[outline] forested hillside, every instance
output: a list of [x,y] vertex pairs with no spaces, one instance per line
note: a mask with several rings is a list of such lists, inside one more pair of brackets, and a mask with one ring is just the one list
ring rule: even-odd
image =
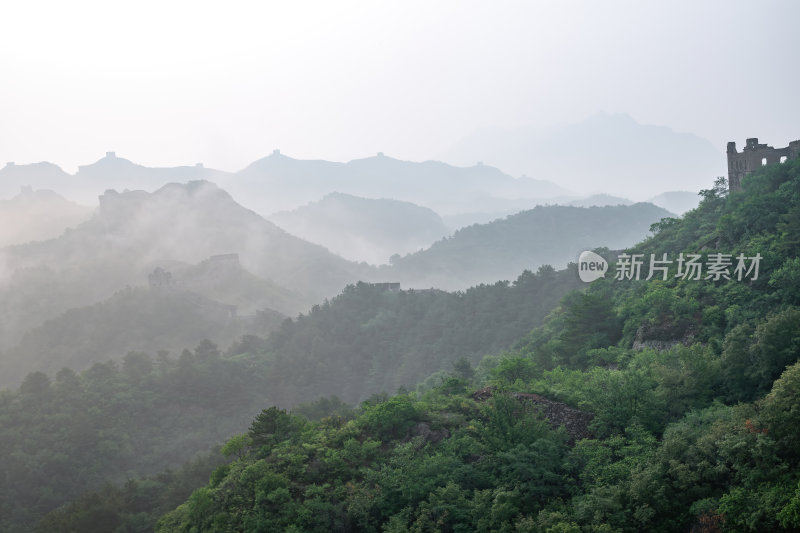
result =
[[394,278],[422,288],[433,287],[455,290],[500,279],[512,279],[523,269],[534,269],[546,263],[559,269],[576,260],[581,251],[601,246],[615,249],[632,245],[648,235],[650,225],[672,214],[662,208],[645,202],[628,206],[622,205],[596,207],[581,207],[550,205],[537,207],[484,224],[476,224],[460,229],[451,236],[438,241],[427,249],[401,257],[397,255],[391,258],[392,268],[384,267]]
[[[797,288],[800,277],[800,161],[767,167],[745,179],[743,190],[728,196],[724,182],[704,192],[701,205],[681,219],[665,220],[654,227],[656,234],[628,252],[673,257],[697,253],[708,269],[697,279],[686,275],[685,264],[673,263],[652,279],[612,279],[625,258],[619,255],[605,279],[592,283],[586,291],[570,293],[543,327],[535,329],[518,349],[501,357],[487,357],[474,369],[464,364],[437,389],[363,402],[355,415],[340,412],[314,422],[272,407],[255,417],[248,432],[226,444],[235,461],[222,467],[182,505],[159,521],[158,531],[597,531],[794,531],[800,529],[800,296]],[[573,441],[564,429],[552,430],[536,406],[561,401],[592,414],[590,438]],[[753,269],[736,275],[738,254],[745,258],[762,257],[757,277]],[[707,265],[726,260],[712,254],[732,254],[727,277]]]
[[320,200],[290,211],[283,211],[270,215],[268,219],[291,234],[321,245],[344,258],[354,261],[365,261],[371,264],[386,264],[393,253],[405,254],[425,248],[450,232],[438,214],[432,210],[409,202],[383,198],[379,199],[364,198],[342,193],[330,193]]
[[[128,353],[119,364],[110,361],[96,364],[80,374],[66,368],[51,376],[38,372],[27,375],[18,390],[0,392],[0,456],[8,459],[0,463],[1,531],[26,531],[47,512],[87,491],[176,467],[196,454],[246,429],[253,416],[265,405],[296,406],[311,403],[323,395],[337,395],[353,404],[375,393],[395,392],[400,385],[412,388],[432,373],[470,367],[484,355],[505,350],[541,322],[566,292],[580,284],[574,272],[543,268],[537,273],[525,272],[513,283],[478,286],[460,294],[440,291],[390,291],[364,283],[348,286],[342,294],[294,320],[286,319],[271,336],[246,335],[223,353],[206,340],[192,352],[166,354]],[[186,293],[177,290],[129,289],[102,304],[67,313],[27,340],[28,355],[72,353],[83,365],[91,357],[146,335],[156,347],[181,331],[213,335],[221,323],[210,320],[185,301]],[[110,526],[124,520],[108,519],[104,506],[130,505],[131,529],[139,532],[142,520],[152,527],[158,517],[155,500],[175,498],[168,485],[148,479],[115,492],[107,488],[79,499],[82,516],[55,520],[63,525],[96,522]],[[305,412],[352,411],[342,400],[331,400],[305,407]],[[251,319],[268,329],[274,317],[257,315]],[[436,375],[422,389],[440,382]],[[53,531],[53,520],[42,530]]]
[[79,374],[65,367],[52,378],[41,372],[28,374],[18,391],[0,390],[0,508],[0,531],[28,531],[47,512],[89,490],[98,490],[106,484],[120,484],[131,478],[156,474],[167,468],[174,468],[247,427],[248,422],[270,398],[262,374],[251,370],[249,365],[223,357],[215,345],[205,342],[192,351],[184,351],[179,357],[155,356],[134,352],[127,354],[119,365],[113,362],[98,363]]
[[144,286],[154,268],[196,264],[218,255],[237,254],[242,267],[262,280],[259,294],[269,296],[268,285],[272,285],[271,298],[262,299],[259,305],[288,313],[305,308],[304,304],[334,295],[346,284],[369,278],[370,269],[343,259],[318,246],[292,236],[234,201],[229,194],[208,182],[197,181],[184,184],[169,184],[153,193],[142,191],[108,191],[100,198],[100,206],[92,218],[54,239],[0,249],[0,349],[4,350],[16,345],[27,331],[69,310],[102,302],[127,286]]
[[800,533],[800,74],[800,0],[673,2],[524,1],[166,2],[0,2],[0,507],[0,533]]
[[223,346],[228,346],[245,335],[265,336],[279,328],[285,316],[275,311],[264,310],[249,316],[232,315],[231,307],[189,291],[146,288],[130,288],[119,292],[105,301],[88,307],[73,309],[31,330],[18,345],[4,353],[0,365],[0,385],[6,386],[19,383],[27,373],[41,371],[51,375],[64,367],[80,371],[89,367],[95,362],[110,359],[118,361],[130,351],[145,352],[153,354],[163,351],[178,354],[186,347],[197,343],[199,339],[211,339]]
[[348,402],[358,402],[375,393],[396,391],[399,386],[411,387],[435,372],[449,369],[462,358],[474,365],[482,356],[506,350],[541,322],[567,292],[580,284],[573,268],[559,272],[544,266],[536,273],[526,271],[512,283],[504,282],[474,287],[464,292],[449,293],[436,290],[414,291],[393,291],[364,283],[347,287],[341,295],[312,309],[309,314],[284,323],[280,329],[268,338],[264,350],[272,396],[278,404],[287,407],[314,399],[321,395],[336,395]]

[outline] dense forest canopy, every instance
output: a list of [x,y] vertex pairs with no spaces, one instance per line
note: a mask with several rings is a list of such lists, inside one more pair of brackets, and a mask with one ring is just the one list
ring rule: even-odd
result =
[[[421,387],[430,387],[457,363],[469,369],[484,355],[504,351],[541,322],[566,292],[580,284],[574,272],[541,268],[537,273],[525,272],[515,281],[475,287],[459,294],[440,291],[391,291],[365,283],[349,286],[338,296],[315,307],[306,315],[276,323],[274,315],[255,316],[265,329],[277,328],[271,336],[245,335],[223,352],[206,340],[193,350],[175,354],[130,352],[118,363],[109,359],[78,373],[65,367],[53,376],[42,372],[29,373],[17,390],[0,392],[0,451],[6,459],[0,464],[1,516],[0,530],[26,529],[48,511],[85,491],[175,467],[247,427],[250,420],[265,405],[299,406],[312,402],[322,395],[339,395],[342,400],[305,407],[308,414],[337,407],[344,410],[373,394],[396,391],[401,386],[412,388],[435,372]],[[147,332],[167,335],[188,330],[177,326],[176,317],[209,335],[216,327],[185,302],[180,292],[132,289],[113,297],[109,302],[67,314],[25,345],[30,355],[49,350],[98,357],[100,348],[116,345]],[[86,505],[97,503],[91,498],[79,500]]]
[[[279,405],[290,406],[324,395],[337,395],[347,402],[356,403],[375,393],[393,392],[402,386],[411,387],[437,371],[450,370],[461,358],[475,365],[483,355],[504,351],[542,322],[566,292],[577,287],[579,282],[573,268],[558,272],[550,267],[542,267],[536,274],[525,270],[513,283],[505,282],[474,287],[464,292],[384,290],[381,286],[361,283],[347,287],[341,295],[312,309],[310,313],[285,322],[280,329],[268,337],[263,350],[271,386]],[[297,376],[287,382],[286,376]]]
[[[234,201],[229,194],[208,181],[196,181],[183,184],[171,183],[151,193],[141,191],[106,192],[93,216],[55,238],[0,249],[0,386],[18,386],[25,374],[35,371],[53,372],[65,365],[79,371],[109,357],[119,359],[128,351],[179,351],[206,338],[224,347],[241,334],[266,335],[274,323],[263,316],[294,316],[358,281],[400,281],[403,288],[466,290],[471,286],[518,278],[521,272],[547,265],[564,265],[591,243],[631,245],[667,212],[651,204],[586,208],[544,206],[485,224],[470,226],[422,251],[380,268],[347,260],[290,234]],[[416,235],[429,243],[439,236],[443,223],[433,211],[405,202],[330,195],[314,225],[342,238],[383,242],[382,249],[401,251],[403,235]],[[555,302],[545,297],[541,308],[549,310]]]
[[[464,364],[436,389],[363,402],[355,415],[332,414],[315,422],[271,407],[255,418],[248,432],[228,443],[238,449],[238,458],[215,473],[208,484],[159,521],[157,531],[487,531],[788,531],[800,529],[800,362],[800,300],[797,296],[800,195],[800,162],[770,166],[746,179],[743,190],[729,195],[723,181],[703,193],[701,205],[681,219],[665,220],[654,226],[655,235],[629,251],[644,253],[730,253],[764,257],[758,279],[680,279],[672,269],[667,281],[599,280],[585,291],[569,293],[543,326],[532,331],[517,350],[481,361],[476,370]],[[537,393],[593,413],[591,437],[571,444],[564,430],[552,430],[528,398]],[[493,385],[490,398],[472,394],[476,386]]]
[[438,241],[428,248],[411,254],[391,256],[391,267],[383,266],[383,270],[400,280],[413,283],[418,287],[433,287],[459,289],[498,279],[512,279],[518,272],[547,264],[560,269],[576,259],[581,251],[601,246],[614,249],[626,247],[645,238],[651,225],[673,214],[648,202],[631,205],[614,205],[583,207],[555,205],[542,205],[484,224],[475,224],[460,229],[451,236]]
[[[743,190],[729,195],[723,179],[702,193],[701,205],[680,218],[666,218],[652,226],[653,236],[624,251],[595,250],[610,262],[606,278],[581,286],[575,269],[525,272],[514,282],[479,286],[463,292],[396,291],[365,283],[349,286],[342,294],[283,324],[268,337],[246,336],[223,353],[207,341],[178,359],[131,352],[120,365],[101,363],[82,373],[30,374],[18,390],[1,393],[3,528],[74,531],[89,523],[97,531],[304,531],[792,531],[800,528],[800,297],[796,287],[800,276],[800,162],[762,168],[743,182]],[[624,255],[672,256],[697,254],[705,265],[715,253],[760,258],[759,275],[690,278],[678,274],[678,263],[669,264],[665,278],[614,279]],[[224,446],[177,471],[160,473],[223,440]]]

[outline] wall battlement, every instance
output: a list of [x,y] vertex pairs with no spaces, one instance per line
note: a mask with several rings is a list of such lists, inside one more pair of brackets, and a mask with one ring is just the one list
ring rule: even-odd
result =
[[791,141],[787,147],[777,149],[767,145],[758,143],[758,138],[748,138],[742,152],[737,152],[736,142],[727,142],[728,180],[729,191],[736,191],[741,189],[741,183],[743,178],[762,166],[775,163],[780,163],[800,157],[800,140]]
[[369,283],[369,285],[383,291],[399,292],[401,287],[399,282],[378,282],[376,283]]

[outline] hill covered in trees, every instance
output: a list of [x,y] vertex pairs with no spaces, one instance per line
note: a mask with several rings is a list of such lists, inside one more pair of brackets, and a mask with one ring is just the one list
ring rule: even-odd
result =
[[293,210],[276,213],[267,218],[290,233],[304,239],[324,246],[335,253],[350,260],[381,264],[387,263],[390,256],[396,253],[404,254],[425,248],[450,232],[440,217],[432,210],[408,202],[386,199],[369,199],[341,193],[332,193],[319,200]]
[[523,269],[534,269],[545,263],[561,269],[576,259],[582,251],[602,246],[614,249],[627,247],[646,237],[652,224],[672,214],[662,208],[646,203],[640,203],[629,206],[621,205],[596,207],[540,206],[484,224],[477,224],[460,229],[451,236],[436,242],[428,249],[404,256],[392,256],[392,267],[383,267],[398,279],[418,287],[435,287],[449,289],[458,289],[499,279],[513,279]]
[[[160,519],[166,503],[177,497],[169,482],[147,478],[85,494],[41,520],[40,531],[66,531],[92,516],[100,531],[149,529],[160,531],[683,531],[687,530],[790,531],[800,528],[800,362],[800,298],[797,291],[800,218],[800,162],[766,167],[743,182],[743,191],[728,195],[724,182],[702,192],[701,206],[679,219],[664,219],[653,226],[654,235],[625,252],[674,261],[651,279],[626,277],[625,254],[599,249],[611,263],[606,277],[565,295],[556,309],[507,350],[472,359],[442,357],[451,369],[390,397],[357,388],[375,385],[371,364],[341,340],[355,335],[384,366],[399,356],[388,348],[408,330],[421,346],[435,341],[403,319],[406,307],[416,303],[423,309],[462,309],[453,340],[459,353],[471,342],[495,343],[493,330],[526,307],[506,311],[514,290],[527,286],[542,289],[576,283],[576,271],[526,273],[515,283],[476,287],[474,301],[460,293],[461,308],[426,299],[446,292],[387,291],[367,284],[354,285],[336,299],[285,325],[268,339],[247,338],[224,354],[207,357],[208,345],[183,358],[186,367],[222,364],[249,370],[229,383],[243,395],[253,379],[270,395],[246,430],[229,439],[220,451],[228,460],[219,466],[208,460],[209,481]],[[60,388],[55,384],[32,374],[18,391],[3,393],[3,414],[56,434],[71,426],[52,403],[40,410],[38,401]],[[3,479],[13,479],[18,472],[52,472],[38,467],[55,456],[50,445],[24,446],[44,439],[10,421],[0,426],[11,433],[0,441],[17,443],[4,456],[31,460],[26,470],[13,461]],[[336,398],[317,398],[329,390],[303,381],[305,374],[337,381],[336,367],[350,363],[355,379],[339,389],[364,401],[354,408]],[[676,258],[693,254],[706,271],[696,280]],[[57,493],[51,489],[15,500],[16,484],[3,486],[8,504]],[[726,277],[709,274],[708,265],[725,259],[715,254],[731,255]],[[739,253],[749,264],[759,256],[759,272],[735,272]],[[282,391],[273,370],[289,368],[296,357],[297,374],[284,374]],[[137,373],[132,360],[127,371],[151,381],[159,373]],[[239,399],[224,407],[233,419],[235,411]],[[206,402],[224,401],[220,395],[207,394]],[[573,431],[575,421],[583,423],[586,433]],[[449,352],[442,344],[432,354]]]
[[274,301],[266,300],[259,305],[292,314],[307,304],[338,293],[345,284],[368,278],[370,270],[366,266],[346,261],[321,247],[292,236],[236,202],[224,191],[209,182],[197,181],[184,184],[170,184],[153,193],[141,191],[107,191],[101,198],[100,207],[90,219],[54,239],[0,249],[0,350],[5,350],[19,342],[25,332],[71,309],[88,306],[105,300],[126,287],[146,285],[149,274],[159,266],[170,272],[175,264],[195,265],[215,255],[236,253],[243,269],[273,285]]
[[[207,340],[192,351],[158,353],[130,352],[117,362],[105,360],[80,373],[64,368],[54,375],[37,372],[29,374],[16,391],[0,391],[0,455],[8,459],[0,463],[1,530],[27,530],[47,512],[86,491],[103,490],[80,498],[83,517],[61,518],[61,525],[81,523],[120,524],[102,510],[107,505],[134,505],[130,520],[141,527],[142,513],[150,513],[150,528],[155,523],[156,501],[174,501],[172,473],[165,482],[158,473],[162,468],[175,468],[195,455],[245,430],[253,416],[265,405],[293,406],[311,413],[333,409],[350,412],[352,407],[336,399],[313,404],[322,395],[337,395],[351,403],[404,386],[413,388],[432,373],[470,367],[484,355],[507,349],[543,320],[563,295],[579,283],[574,272],[543,268],[537,273],[525,272],[513,283],[478,286],[460,294],[440,291],[391,291],[364,283],[348,286],[342,294],[298,317],[275,325],[271,316],[252,317],[263,328],[278,327],[270,336],[246,335],[222,353]],[[112,350],[143,339],[157,346],[191,332],[211,335],[224,326],[187,305],[183,289],[164,290],[128,289],[102,304],[64,314],[27,339],[24,353],[43,364],[36,354],[49,354],[68,364],[85,365],[106,350],[105,358],[121,356]],[[105,487],[143,476],[154,476],[119,490]],[[420,388],[427,388],[440,382],[439,373]]]
[[347,287],[342,294],[294,320],[288,320],[265,341],[263,351],[270,378],[270,388],[277,404],[287,407],[312,400],[321,395],[336,395],[346,402],[357,403],[376,393],[396,391],[399,387],[411,387],[436,372],[450,369],[461,360],[474,365],[483,355],[504,351],[544,319],[566,292],[579,285],[574,267],[557,273],[552,267],[543,267],[536,273],[526,271],[514,281],[474,287],[466,291],[451,293],[435,290],[413,291],[393,291],[363,283]]
[[23,187],[19,194],[8,200],[0,200],[0,247],[17,244],[21,244],[31,241],[55,238],[62,234],[67,228],[76,226],[90,217],[92,209],[88,207],[76,204],[49,190],[34,190],[29,187]]
[[[118,364],[112,361],[97,363],[80,374],[64,367],[52,378],[41,372],[29,373],[17,391],[0,391],[0,499],[0,531],[29,531],[45,513],[88,490],[98,490],[108,484],[122,484],[128,479],[159,474],[166,469],[175,468],[243,429],[268,399],[262,373],[253,373],[248,365],[226,359],[212,343],[204,342],[192,351],[186,350],[179,357],[131,352]],[[160,482],[171,485],[173,475],[165,472]]]
[[263,310],[248,316],[237,315],[233,307],[204,297],[197,293],[183,290],[167,290],[152,288],[129,288],[117,293],[107,300],[87,307],[72,309],[32,330],[25,335],[19,344],[5,352],[0,363],[0,385],[6,386],[19,383],[26,374],[35,371],[42,371],[52,375],[63,367],[82,371],[96,362],[110,359],[120,361],[128,352],[165,353],[180,354],[183,349],[193,345],[199,339],[211,339],[223,346],[228,346],[245,335],[266,335],[277,329],[286,317],[277,311]]
[[[235,460],[219,468],[185,503],[159,520],[157,531],[497,531],[794,531],[800,528],[800,301],[798,297],[800,226],[800,161],[764,168],[744,181],[743,190],[728,196],[724,182],[704,192],[701,205],[681,219],[666,220],[654,226],[655,235],[628,251],[632,254],[698,254],[702,264],[721,262],[714,254],[761,258],[759,274],[750,269],[740,280],[733,262],[726,275],[685,276],[684,263],[669,264],[663,277],[611,279],[624,270],[624,256],[613,257],[609,274],[583,291],[570,293],[543,326],[532,331],[518,348],[502,356],[484,358],[475,370],[465,364],[437,389],[363,402],[355,415],[335,411],[315,422],[274,407],[261,411],[248,430],[225,445]],[[592,414],[589,438],[573,441],[563,429],[552,430],[537,407],[537,394]],[[490,394],[474,394],[476,387],[491,385]]]

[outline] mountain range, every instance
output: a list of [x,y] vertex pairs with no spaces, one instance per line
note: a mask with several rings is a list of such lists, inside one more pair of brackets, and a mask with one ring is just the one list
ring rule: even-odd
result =
[[629,205],[621,205],[597,207],[541,206],[484,224],[477,224],[462,228],[452,235],[433,244],[430,248],[403,256],[396,255],[391,258],[391,267],[381,267],[401,281],[420,288],[433,287],[455,290],[482,283],[513,279],[523,270],[534,270],[545,263],[560,268],[577,259],[581,251],[601,247],[619,249],[646,237],[652,224],[673,214],[648,202]]
[[700,196],[697,192],[683,191],[669,191],[660,194],[648,200],[650,202],[676,214],[681,215],[697,207],[700,201]]
[[0,305],[2,349],[14,346],[24,332],[68,310],[101,302],[125,287],[147,285],[147,276],[160,267],[170,272],[183,265],[197,264],[213,256],[235,254],[243,269],[260,278],[264,290],[246,290],[251,294],[270,295],[258,300],[258,305],[292,314],[323,298],[337,293],[345,285],[367,276],[370,271],[366,266],[347,261],[319,246],[290,235],[270,222],[237,204],[227,193],[209,182],[196,181],[185,184],[169,184],[151,194],[143,191],[107,192],[101,196],[99,207],[90,219],[66,231],[57,238],[0,249]]
[[[647,202],[663,208],[678,215],[681,215],[688,211],[697,207],[699,203],[700,197],[698,193],[686,191],[669,191],[660,194],[648,199]],[[567,202],[566,205],[589,207],[594,206],[617,205],[632,205],[634,202],[626,198],[614,196],[606,194],[597,194]]]
[[[613,280],[613,250],[595,250],[612,263],[609,274],[587,285],[577,280],[576,264],[560,272],[548,267],[522,274],[514,282],[483,285],[461,292],[399,290],[360,282],[296,319],[286,320],[265,339],[245,339],[224,353],[206,341],[174,358],[131,353],[120,364],[98,363],[80,374],[64,368],[53,379],[40,372],[29,374],[18,388],[0,393],[0,511],[0,529],[12,531],[330,531],[624,531],[754,530],[793,531],[798,528],[800,385],[800,293],[797,289],[800,163],[793,161],[759,170],[743,182],[743,191],[707,190],[697,210],[654,226],[650,237],[625,251],[658,257],[680,251],[704,255],[765,252],[760,276],[687,279],[680,264],[670,264],[663,280]],[[653,207],[637,204],[611,208],[541,207],[477,229],[507,229],[526,217],[555,220],[558,212],[589,213],[596,225],[613,213]],[[167,468],[227,437],[215,459],[189,464],[180,478],[168,471],[153,477],[153,468]],[[158,270],[152,280],[169,287],[169,276]]]
[[476,131],[455,144],[442,158],[460,165],[473,163],[476,159],[497,166],[514,175],[526,175],[553,181],[566,188],[587,193],[604,193],[643,200],[667,190],[697,190],[711,185],[713,179],[726,171],[724,148],[692,134],[676,132],[667,127],[641,124],[625,113],[598,113],[581,121],[549,128],[533,126],[505,129],[493,128]]
[[250,195],[244,204],[258,211],[268,213],[290,206],[305,203],[309,197],[321,197],[333,191],[370,198],[391,198],[429,207],[442,214],[478,208],[482,210],[493,205],[514,206],[534,205],[530,200],[569,195],[568,191],[551,182],[529,178],[516,179],[494,167],[480,164],[468,167],[457,167],[437,161],[413,162],[399,160],[380,154],[376,156],[343,163],[295,160],[276,151],[271,155],[253,163],[230,179],[225,185],[235,197]]
[[564,204],[598,194],[652,201],[678,214],[696,205],[696,199],[676,198],[691,193],[661,193],[707,188],[725,169],[724,153],[707,140],[664,127],[640,124],[625,113],[600,113],[579,122],[550,128],[487,129],[475,132],[456,144],[442,159],[456,164],[433,161],[413,162],[396,159],[383,154],[344,162],[294,159],[277,150],[237,171],[225,171],[205,167],[202,163],[175,167],[146,167],[110,152],[94,163],[80,166],[73,176],[52,163],[8,164],[0,170],[0,198],[10,198],[24,186],[52,190],[82,204],[96,204],[96,198],[108,189],[153,191],[167,183],[199,180],[212,181],[231,193],[239,203],[265,216],[298,208],[335,192],[370,199],[389,198],[431,208],[443,217],[460,217],[471,222],[484,222],[543,204]]
[[111,152],[93,164],[81,166],[73,177],[54,165],[46,162],[27,165],[8,164],[0,170],[1,194],[9,195],[23,186],[53,189],[68,197],[88,203],[108,189],[153,190],[173,181],[204,180],[213,181],[228,190],[240,203],[265,215],[295,208],[334,192],[343,193],[370,198],[391,198],[430,207],[441,213],[504,208],[521,208],[533,206],[538,199],[570,196],[570,192],[551,182],[529,178],[518,179],[487,165],[457,167],[436,161],[415,162],[403,161],[380,154],[376,156],[343,163],[318,160],[300,160],[285,156],[276,150],[270,155],[252,163],[239,172],[228,172],[207,168],[201,165],[166,168],[152,168],[136,164]]
[[[237,203],[227,192],[207,181],[195,181],[169,184],[153,192],[107,190],[91,217],[52,239],[0,248],[0,334],[4,380],[16,380],[29,371],[70,365],[82,368],[104,354],[120,358],[127,351],[179,350],[207,337],[225,346],[241,335],[264,333],[266,327],[253,316],[293,316],[340,292],[346,285],[358,282],[400,282],[404,288],[461,290],[477,284],[516,279],[524,270],[532,271],[545,264],[564,266],[581,251],[599,246],[623,247],[645,236],[651,224],[671,214],[651,204],[602,207],[541,206],[485,224],[469,226],[436,241],[446,229],[436,212],[406,202],[362,199],[342,194],[329,195],[323,201],[284,215],[287,222],[304,223],[343,246],[361,240],[387,256],[404,246],[420,247],[413,253],[390,255],[390,264],[377,267],[344,259],[332,251],[293,235]],[[114,335],[127,320],[140,338]],[[196,316],[191,329],[178,316]],[[75,345],[70,331],[86,331]],[[144,317],[135,313],[136,304],[147,311]],[[154,288],[169,287],[169,292],[153,292]],[[177,319],[167,320],[171,308]]]
[[404,254],[423,249],[451,232],[438,214],[432,210],[409,202],[387,199],[368,199],[341,193],[331,193],[320,200],[290,211],[277,212],[267,218],[291,234],[324,246],[336,254],[353,261],[365,261],[372,264],[386,264],[390,256],[397,253]]
[[34,190],[29,187],[23,187],[20,193],[9,200],[0,200],[0,247],[40,240],[45,240],[57,237],[66,229],[87,220],[91,215],[93,209],[70,201],[50,190]]

